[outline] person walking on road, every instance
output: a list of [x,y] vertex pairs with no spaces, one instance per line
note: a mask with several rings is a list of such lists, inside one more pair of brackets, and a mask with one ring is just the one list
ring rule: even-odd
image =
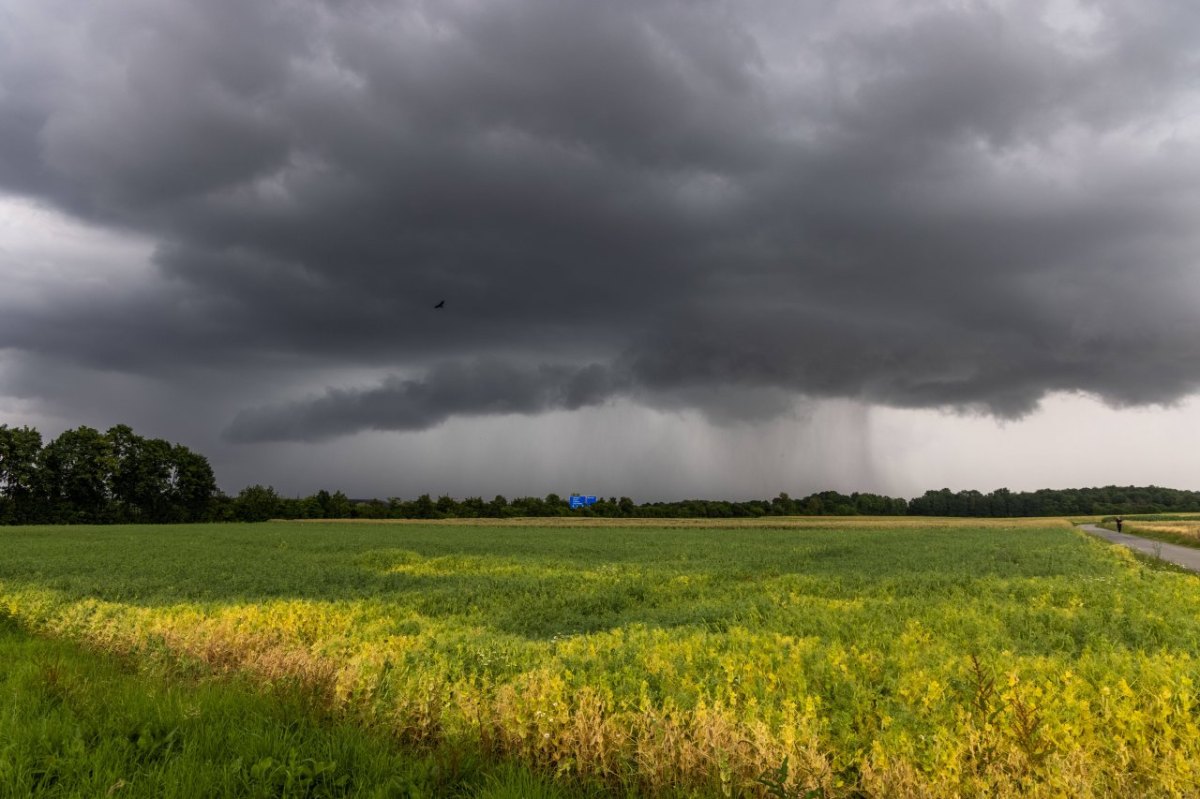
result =
[[1123,518],[1118,516],[1115,519],[1116,529],[1119,534],[1122,530]]

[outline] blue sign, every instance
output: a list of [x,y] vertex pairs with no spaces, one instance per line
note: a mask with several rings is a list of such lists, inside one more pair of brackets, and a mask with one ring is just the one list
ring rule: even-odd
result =
[[569,498],[569,507],[572,509],[577,509],[586,506],[595,504],[597,501],[597,497],[593,496],[571,495]]

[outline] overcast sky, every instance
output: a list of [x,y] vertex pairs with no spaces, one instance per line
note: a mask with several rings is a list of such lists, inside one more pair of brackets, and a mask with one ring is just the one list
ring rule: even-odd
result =
[[986,2],[429,1],[317,0],[92,3],[81,0],[0,0],[0,423],[37,425],[48,437],[69,426],[128,423],[141,433],[183,442],[209,456],[226,491],[259,481],[291,494],[339,488],[353,495],[605,493],[643,500],[689,496],[749,497],[835,488],[911,495],[929,488],[1028,489],[1132,482],[1200,489],[1200,294],[1200,9],[1193,0]]

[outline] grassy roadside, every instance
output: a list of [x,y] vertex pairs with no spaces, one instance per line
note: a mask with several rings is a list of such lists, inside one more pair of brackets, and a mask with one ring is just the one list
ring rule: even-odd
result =
[[191,797],[483,797],[557,797],[566,795],[544,780],[518,767],[447,758],[446,753],[400,755],[389,740],[318,712],[301,691],[276,690],[266,693],[244,680],[188,677],[86,650],[72,643],[31,636],[7,616],[0,615],[0,796]]
[[[1125,516],[1122,532],[1153,540],[1195,548],[1200,548],[1200,516],[1193,514],[1157,514],[1159,515]],[[1115,531],[1116,527],[1113,516],[1107,516],[1098,524],[1102,528]]]

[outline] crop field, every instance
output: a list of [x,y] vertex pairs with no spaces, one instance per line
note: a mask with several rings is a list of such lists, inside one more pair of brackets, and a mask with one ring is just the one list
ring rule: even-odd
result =
[[565,795],[548,780],[514,764],[492,764],[461,759],[451,762],[432,753],[400,754],[385,736],[367,733],[348,719],[332,719],[301,689],[264,692],[247,677],[187,677],[161,663],[87,652],[74,643],[31,636],[9,621],[0,623],[0,796],[124,797],[128,799],[193,799],[197,797],[244,797],[251,799],[336,796],[383,797],[431,797],[451,795],[481,799],[559,799]]
[[[1200,547],[1200,516],[1181,515],[1163,515],[1144,517],[1135,517],[1127,520],[1123,530],[1127,532],[1146,537],[1187,546]],[[1106,527],[1115,529],[1114,525],[1110,523]]]
[[1200,796],[1200,579],[1149,566],[1056,520],[773,519],[753,524],[310,523],[157,527],[36,527],[0,529],[0,615],[23,630],[79,643],[130,660],[212,675],[230,673],[255,686],[300,686],[325,713],[420,757],[449,753],[513,763],[567,791],[608,795],[827,797]]

